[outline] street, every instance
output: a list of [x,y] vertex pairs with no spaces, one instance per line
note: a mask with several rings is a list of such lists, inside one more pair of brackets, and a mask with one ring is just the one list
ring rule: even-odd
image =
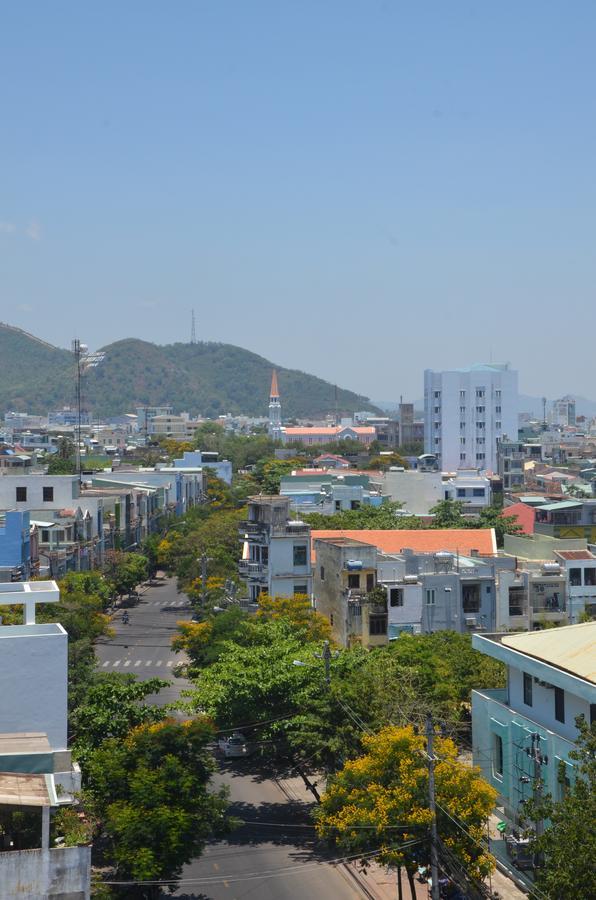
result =
[[[329,864],[329,851],[318,844],[308,818],[308,804],[299,798],[302,792],[296,778],[273,779],[269,771],[256,771],[258,764],[251,760],[220,762],[214,781],[215,787],[224,784],[230,787],[231,813],[246,823],[223,840],[208,844],[202,857],[185,866],[175,896],[189,900],[236,900],[243,898],[254,900],[291,900],[307,896],[353,900],[368,896],[345,867]],[[103,672],[132,672],[140,678],[161,677],[173,682],[153,700],[164,704],[177,700],[187,683],[174,677],[173,670],[181,658],[170,650],[171,639],[176,632],[176,622],[190,617],[191,609],[186,597],[177,593],[175,579],[167,579],[144,589],[139,602],[128,609],[129,625],[123,624],[120,609],[113,616],[114,638],[97,644],[98,668]],[[165,890],[163,896],[173,896]]]

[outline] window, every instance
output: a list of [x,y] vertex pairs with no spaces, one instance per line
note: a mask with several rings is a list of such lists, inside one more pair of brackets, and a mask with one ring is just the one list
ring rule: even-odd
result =
[[440,391],[435,391],[434,394],[434,398],[436,399],[440,399],[441,393]]
[[434,408],[434,412],[435,414],[439,414],[440,412],[440,406],[435,406]]
[[460,390],[460,400],[465,400],[466,393],[465,390]]
[[581,581],[581,568],[570,568],[569,573],[569,580],[571,586],[580,586],[582,582]]
[[43,529],[41,535],[41,539],[42,543],[49,543],[50,538],[49,537],[50,533],[48,529]]
[[494,734],[494,755],[493,759],[494,767],[494,774],[498,776],[503,776],[503,743],[500,735]]
[[485,455],[482,451],[481,453],[476,453],[476,460],[478,460],[480,461],[485,459]]
[[596,568],[592,567],[584,568],[584,586],[596,586]]
[[52,502],[54,499],[54,488],[51,486],[45,486],[42,488],[43,494],[43,502]]
[[465,462],[466,458],[466,454],[464,453],[460,453],[460,462]]
[[501,391],[499,388],[497,391],[496,389],[494,393],[495,395],[495,400],[496,400],[500,401],[501,397]]
[[460,445],[465,447],[466,441],[465,437],[461,437],[460,440]]
[[391,588],[389,592],[390,604],[391,607],[403,607],[404,603],[403,589],[397,588]]
[[593,726],[596,722],[596,703],[592,703],[594,704],[590,704],[590,726]]
[[429,605],[435,605],[435,589],[427,589],[426,592],[426,604]]
[[483,414],[485,411],[485,407],[483,406],[477,406],[476,408],[476,412],[480,414]]
[[481,446],[485,444],[485,438],[483,437],[478,437],[476,440],[476,444],[479,446]]
[[341,509],[341,501],[339,500],[335,500],[335,509],[336,511],[340,511]]
[[360,589],[360,575],[352,573],[348,575],[348,589]]
[[324,566],[320,566],[320,580],[323,581],[325,580],[325,571]]
[[466,407],[464,406],[460,406],[460,414],[461,416],[465,416],[466,411]]
[[457,496],[461,498],[463,498],[466,496],[466,492],[465,488],[458,488],[457,491]]
[[307,549],[306,545],[295,545],[293,549],[293,566],[305,566],[307,563]]
[[484,398],[485,392],[484,388],[480,388],[476,390],[476,399],[480,399]]
[[481,421],[477,421],[476,424],[476,428],[480,430],[484,429],[485,425],[485,423]]
[[484,498],[485,494],[484,488],[473,488],[473,496],[476,497],[480,497]]
[[294,595],[308,595],[307,585],[305,584],[295,584],[293,591]]
[[556,687],[554,689],[555,715],[555,719],[561,723],[565,723],[565,708],[564,697],[565,693],[563,689]]
[[495,424],[495,429],[497,430],[501,430],[501,422],[499,421],[498,420]]
[[352,500],[350,505],[352,510],[355,510],[360,508],[362,503],[358,500]]
[[523,672],[523,701],[526,706],[532,706],[532,686],[533,688],[532,677],[528,674]]
[[495,409],[495,413],[500,414],[501,412],[501,406],[496,406]]
[[26,502],[27,498],[27,487],[16,487],[16,502]]
[[439,438],[435,438],[435,445],[439,445],[440,444],[440,440]]
[[368,593],[373,590],[375,586],[375,578],[374,573],[367,573],[366,578],[366,589]]
[[376,635],[387,635],[387,616],[382,614],[372,614],[369,619],[369,635],[373,636]]

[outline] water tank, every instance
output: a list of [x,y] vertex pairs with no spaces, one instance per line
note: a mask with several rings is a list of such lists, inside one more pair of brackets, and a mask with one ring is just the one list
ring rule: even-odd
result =
[[404,576],[403,581],[406,584],[414,584],[418,583],[418,576],[416,575],[410,574]]
[[348,559],[346,563],[347,571],[355,571],[362,570],[363,564],[361,560]]
[[561,567],[559,563],[553,562],[547,562],[542,564],[542,573],[546,575],[557,575],[561,574]]

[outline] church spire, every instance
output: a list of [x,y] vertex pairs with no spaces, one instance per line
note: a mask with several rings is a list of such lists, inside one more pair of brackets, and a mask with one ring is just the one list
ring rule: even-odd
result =
[[278,386],[277,373],[275,369],[273,369],[272,372],[271,384],[270,393],[270,398],[275,398],[279,399],[279,391]]
[[269,401],[269,415],[268,434],[275,440],[281,440],[283,431],[281,421],[281,406],[278,387],[277,372],[273,368],[272,373]]

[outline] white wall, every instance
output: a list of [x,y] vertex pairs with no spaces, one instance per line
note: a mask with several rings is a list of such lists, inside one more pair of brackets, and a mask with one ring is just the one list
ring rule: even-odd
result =
[[0,724],[2,732],[46,732],[52,750],[67,749],[67,634],[60,624],[51,623],[19,626],[0,626]]
[[[78,477],[74,475],[46,475],[29,474],[25,475],[0,476],[0,509],[9,509],[13,508],[34,510],[68,508],[73,508],[73,501],[79,497]],[[27,501],[16,501],[16,487],[27,487]],[[43,487],[53,487],[53,501],[43,501]]]
[[407,470],[403,472],[385,472],[381,479],[382,493],[390,496],[391,500],[403,503],[403,509],[415,515],[427,515],[432,507],[445,498],[445,490],[440,472],[420,472],[413,470]]
[[[589,724],[590,718],[589,702],[565,690],[565,723],[559,722],[555,717],[555,691],[539,684],[532,678],[532,706],[527,706],[523,699],[523,670],[509,666],[509,692],[510,706],[539,724],[569,740],[574,741],[577,735],[577,730],[575,726],[575,718],[582,713]],[[544,681],[549,681],[549,675],[545,669]]]
[[[504,434],[514,437],[518,429],[518,399],[517,372],[504,367],[490,366],[478,366],[466,370],[441,372],[425,371],[425,452],[439,454],[442,469],[451,471],[463,467],[475,467],[497,471],[496,439]],[[477,389],[482,389],[486,392],[481,400],[476,397]],[[476,410],[478,406],[484,406],[484,413],[478,414]],[[478,430],[476,422],[483,422],[484,427]],[[459,428],[462,421],[466,424],[464,429]],[[460,414],[461,407],[465,407],[465,414]],[[437,392],[441,393],[438,399],[433,395]],[[484,459],[478,457],[480,453],[484,453]],[[496,391],[502,392],[499,399]],[[462,390],[466,395],[461,397]]]
[[[273,537],[269,545],[269,591],[273,595],[293,596],[294,584],[306,584],[308,593],[312,593],[312,581],[310,551],[310,535],[303,536]],[[293,546],[305,546],[307,551],[306,566],[294,566]]]

